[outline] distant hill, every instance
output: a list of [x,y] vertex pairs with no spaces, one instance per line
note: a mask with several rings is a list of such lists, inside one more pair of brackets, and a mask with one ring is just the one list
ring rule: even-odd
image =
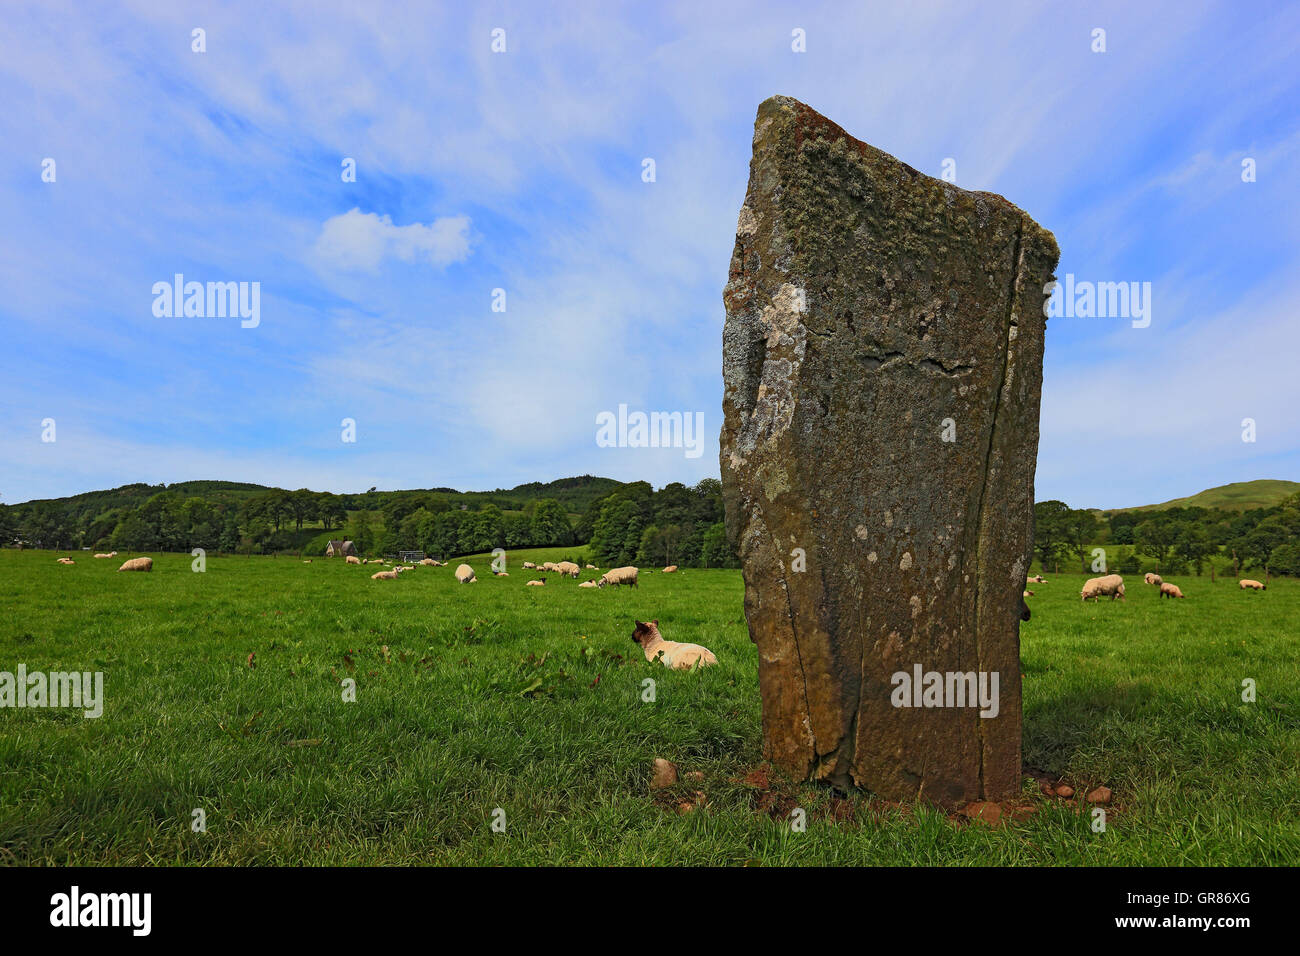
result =
[[1103,515],[1124,512],[1161,510],[1176,507],[1200,507],[1239,511],[1271,507],[1300,491],[1300,482],[1285,480],[1262,479],[1251,481],[1232,483],[1204,490],[1196,494],[1156,504],[1104,510]]
[[[366,492],[340,495],[349,510],[381,508],[383,502],[391,497],[436,495],[444,497],[454,504],[464,504],[474,511],[490,502],[505,511],[522,509],[528,501],[555,498],[571,513],[581,514],[594,501],[608,495],[623,484],[614,479],[585,475],[558,479],[548,482],[529,482],[510,489],[464,492],[445,487]],[[215,503],[224,500],[238,504],[251,497],[272,490],[270,486],[241,482],[199,480],[155,485],[135,483],[112,489],[92,491],[57,499],[37,499],[15,505],[18,510],[49,503],[68,515],[96,515],[110,508],[135,508],[162,491],[175,492],[183,498],[200,497]]]

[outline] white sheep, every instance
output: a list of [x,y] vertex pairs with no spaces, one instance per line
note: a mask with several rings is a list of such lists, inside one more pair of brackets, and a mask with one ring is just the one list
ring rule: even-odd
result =
[[697,644],[672,642],[666,641],[661,637],[657,620],[650,622],[634,622],[635,626],[632,639],[642,647],[647,661],[653,661],[658,658],[667,668],[689,670],[696,666],[700,667],[717,664],[717,658],[709,649]]
[[1103,596],[1109,596],[1112,601],[1116,599],[1125,600],[1125,591],[1122,577],[1117,574],[1112,574],[1101,577],[1089,579],[1085,583],[1081,591],[1081,600],[1086,601]]
[[1258,581],[1250,579],[1242,579],[1239,583],[1239,588],[1243,590],[1249,589],[1258,590],[1266,590],[1266,585]]
[[543,578],[538,580],[532,580],[525,582],[525,586],[545,586],[546,582]]
[[577,586],[580,588],[598,588],[597,582],[593,580],[589,580],[581,583]]
[[465,564],[460,564],[455,571],[455,576],[458,582],[463,584],[468,583],[476,583],[475,573],[469,565]]
[[1161,583],[1159,597],[1163,598],[1167,597],[1172,599],[1181,598],[1185,598],[1179,587],[1170,583]]
[[348,555],[345,559],[346,563],[350,565],[361,565],[363,562],[357,556],[353,555]]
[[1163,582],[1161,576],[1155,573],[1149,572],[1144,575],[1144,582],[1149,585],[1160,586]]
[[137,557],[126,561],[119,567],[118,571],[143,571],[147,572],[152,570],[153,563],[153,559],[149,557]]
[[401,569],[378,571],[371,575],[371,580],[395,580],[398,576]]
[[577,578],[581,572],[581,568],[576,563],[566,561],[555,564],[555,570],[559,573],[573,578]]
[[609,570],[599,579],[598,586],[603,588],[608,585],[620,586],[625,585],[637,587],[638,568],[631,566],[627,566]]

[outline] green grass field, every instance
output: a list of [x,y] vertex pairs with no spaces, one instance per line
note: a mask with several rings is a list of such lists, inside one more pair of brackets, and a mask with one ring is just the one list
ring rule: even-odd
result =
[[[0,862],[89,864],[1300,864],[1300,582],[1276,579],[1266,593],[1241,593],[1233,582],[1174,577],[1189,598],[1171,603],[1129,576],[1127,603],[1080,603],[1080,574],[1032,586],[1033,620],[1022,627],[1026,764],[1085,788],[1105,783],[1115,794],[1105,833],[1093,833],[1088,810],[1025,788],[1032,815],[993,828],[922,806],[894,806],[780,781],[761,791],[744,779],[762,764],[755,652],[744,623],[738,570],[644,575],[639,589],[579,590],[571,579],[527,589],[519,562],[542,554],[512,555],[510,578],[492,578],[486,557],[472,559],[480,582],[460,587],[447,568],[419,568],[394,581],[370,581],[373,569],[322,559],[211,557],[200,575],[184,555],[156,555],[152,574],[116,573],[119,562],[77,554],[75,567],[58,566],[51,552],[0,552],[0,670],[99,670],[105,674],[105,711],[97,720],[59,709],[0,709]],[[633,619],[658,618],[667,639],[707,644],[721,665],[697,672],[674,672],[646,663],[630,639]],[[670,792],[649,790],[650,761],[659,756],[704,776]],[[807,832],[793,832],[783,813],[796,804],[808,811]],[[676,812],[697,790],[708,802],[688,814]],[[1258,683],[1257,703],[1240,700],[1246,677]],[[356,680],[357,702],[343,702],[340,681]],[[655,703],[640,699],[645,678],[658,682]],[[206,811],[207,832],[190,829],[194,809]],[[505,833],[491,829],[495,808],[505,810]]]

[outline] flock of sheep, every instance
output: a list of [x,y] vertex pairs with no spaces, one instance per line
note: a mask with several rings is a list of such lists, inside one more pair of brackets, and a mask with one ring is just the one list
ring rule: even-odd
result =
[[[153,559],[149,557],[137,557],[125,561],[117,570],[122,571],[152,571]],[[96,553],[92,556],[96,559],[110,559],[118,556],[116,551],[105,553]],[[65,556],[56,559],[58,564],[67,565],[75,565],[75,560]]]
[[[1086,580],[1081,591],[1081,600],[1085,602],[1102,597],[1125,600],[1125,588],[1122,576],[1117,573]],[[600,578],[581,582],[579,588],[603,588],[607,586],[637,586],[639,569],[633,565],[608,570]],[[521,567],[543,574],[552,573],[577,579],[583,568],[571,561],[535,563],[526,560]],[[1144,576],[1145,583],[1159,588],[1159,597],[1174,599],[1186,598],[1178,586],[1164,581],[1158,574],[1148,572]],[[118,571],[152,571],[153,561],[151,557],[139,557],[126,560]],[[371,575],[372,580],[394,580],[403,572],[413,570],[416,566],[399,564]],[[476,583],[475,571],[467,564],[462,563],[455,570],[455,577],[461,584]],[[1266,584],[1252,579],[1241,579],[1238,584],[1241,590],[1267,590]],[[383,559],[362,559],[354,555],[346,555],[346,564],[387,564]],[[425,566],[442,567],[448,563],[426,557],[418,563]],[[110,559],[117,556],[117,551],[93,554],[95,559]],[[525,586],[537,587],[546,585],[544,577],[525,582]],[[1028,578],[1026,583],[1045,584],[1047,580],[1039,574]],[[56,562],[65,565],[75,565],[73,558],[62,556]],[[679,567],[673,565],[662,568],[662,573],[675,573]],[[508,572],[493,570],[493,576],[508,577]],[[1031,597],[1035,593],[1025,587],[1023,597]],[[586,570],[600,570],[595,566],[587,563]]]
[[[636,587],[639,568],[629,566],[608,570],[598,579],[585,581],[579,584],[579,588],[599,588],[626,585]],[[526,570],[532,570],[542,574],[553,573],[577,579],[584,569],[572,561],[552,562],[548,561],[540,565],[526,561],[521,566]],[[470,565],[462,563],[455,570],[454,575],[460,584],[477,583],[476,573]],[[399,565],[390,570],[372,574],[372,579],[393,580],[403,571],[413,570],[415,566],[403,566]],[[526,587],[538,587],[547,585],[545,577],[525,581]],[[439,562],[425,557],[420,564],[445,567],[445,562]],[[509,572],[492,570],[494,577],[509,577]],[[670,566],[664,569],[664,573],[676,572],[677,566]],[[588,564],[586,570],[599,571],[596,566]],[[356,563],[354,557],[348,556],[349,563]]]
[[[1085,602],[1102,597],[1109,597],[1112,601],[1116,599],[1125,600],[1125,588],[1122,576],[1118,574],[1109,574],[1104,576],[1088,579],[1084,584],[1081,591],[1081,600]],[[1164,581],[1159,574],[1149,572],[1144,575],[1145,583],[1159,588],[1159,598],[1182,599],[1186,597],[1178,586]],[[1241,579],[1239,583],[1240,590],[1266,590],[1266,585],[1253,579]],[[1040,574],[1027,578],[1027,583],[1044,584],[1048,582]],[[1026,588],[1023,593],[1023,597],[1032,597],[1034,592]]]

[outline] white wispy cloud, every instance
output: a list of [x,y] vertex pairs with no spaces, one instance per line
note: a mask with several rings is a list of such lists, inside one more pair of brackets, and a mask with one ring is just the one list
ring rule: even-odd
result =
[[385,259],[394,257],[405,262],[427,261],[437,267],[464,261],[470,253],[470,218],[464,215],[440,217],[428,224],[414,223],[402,226],[395,225],[390,216],[363,212],[355,207],[347,212],[325,220],[314,248],[314,257],[322,266],[349,271],[375,272]]

